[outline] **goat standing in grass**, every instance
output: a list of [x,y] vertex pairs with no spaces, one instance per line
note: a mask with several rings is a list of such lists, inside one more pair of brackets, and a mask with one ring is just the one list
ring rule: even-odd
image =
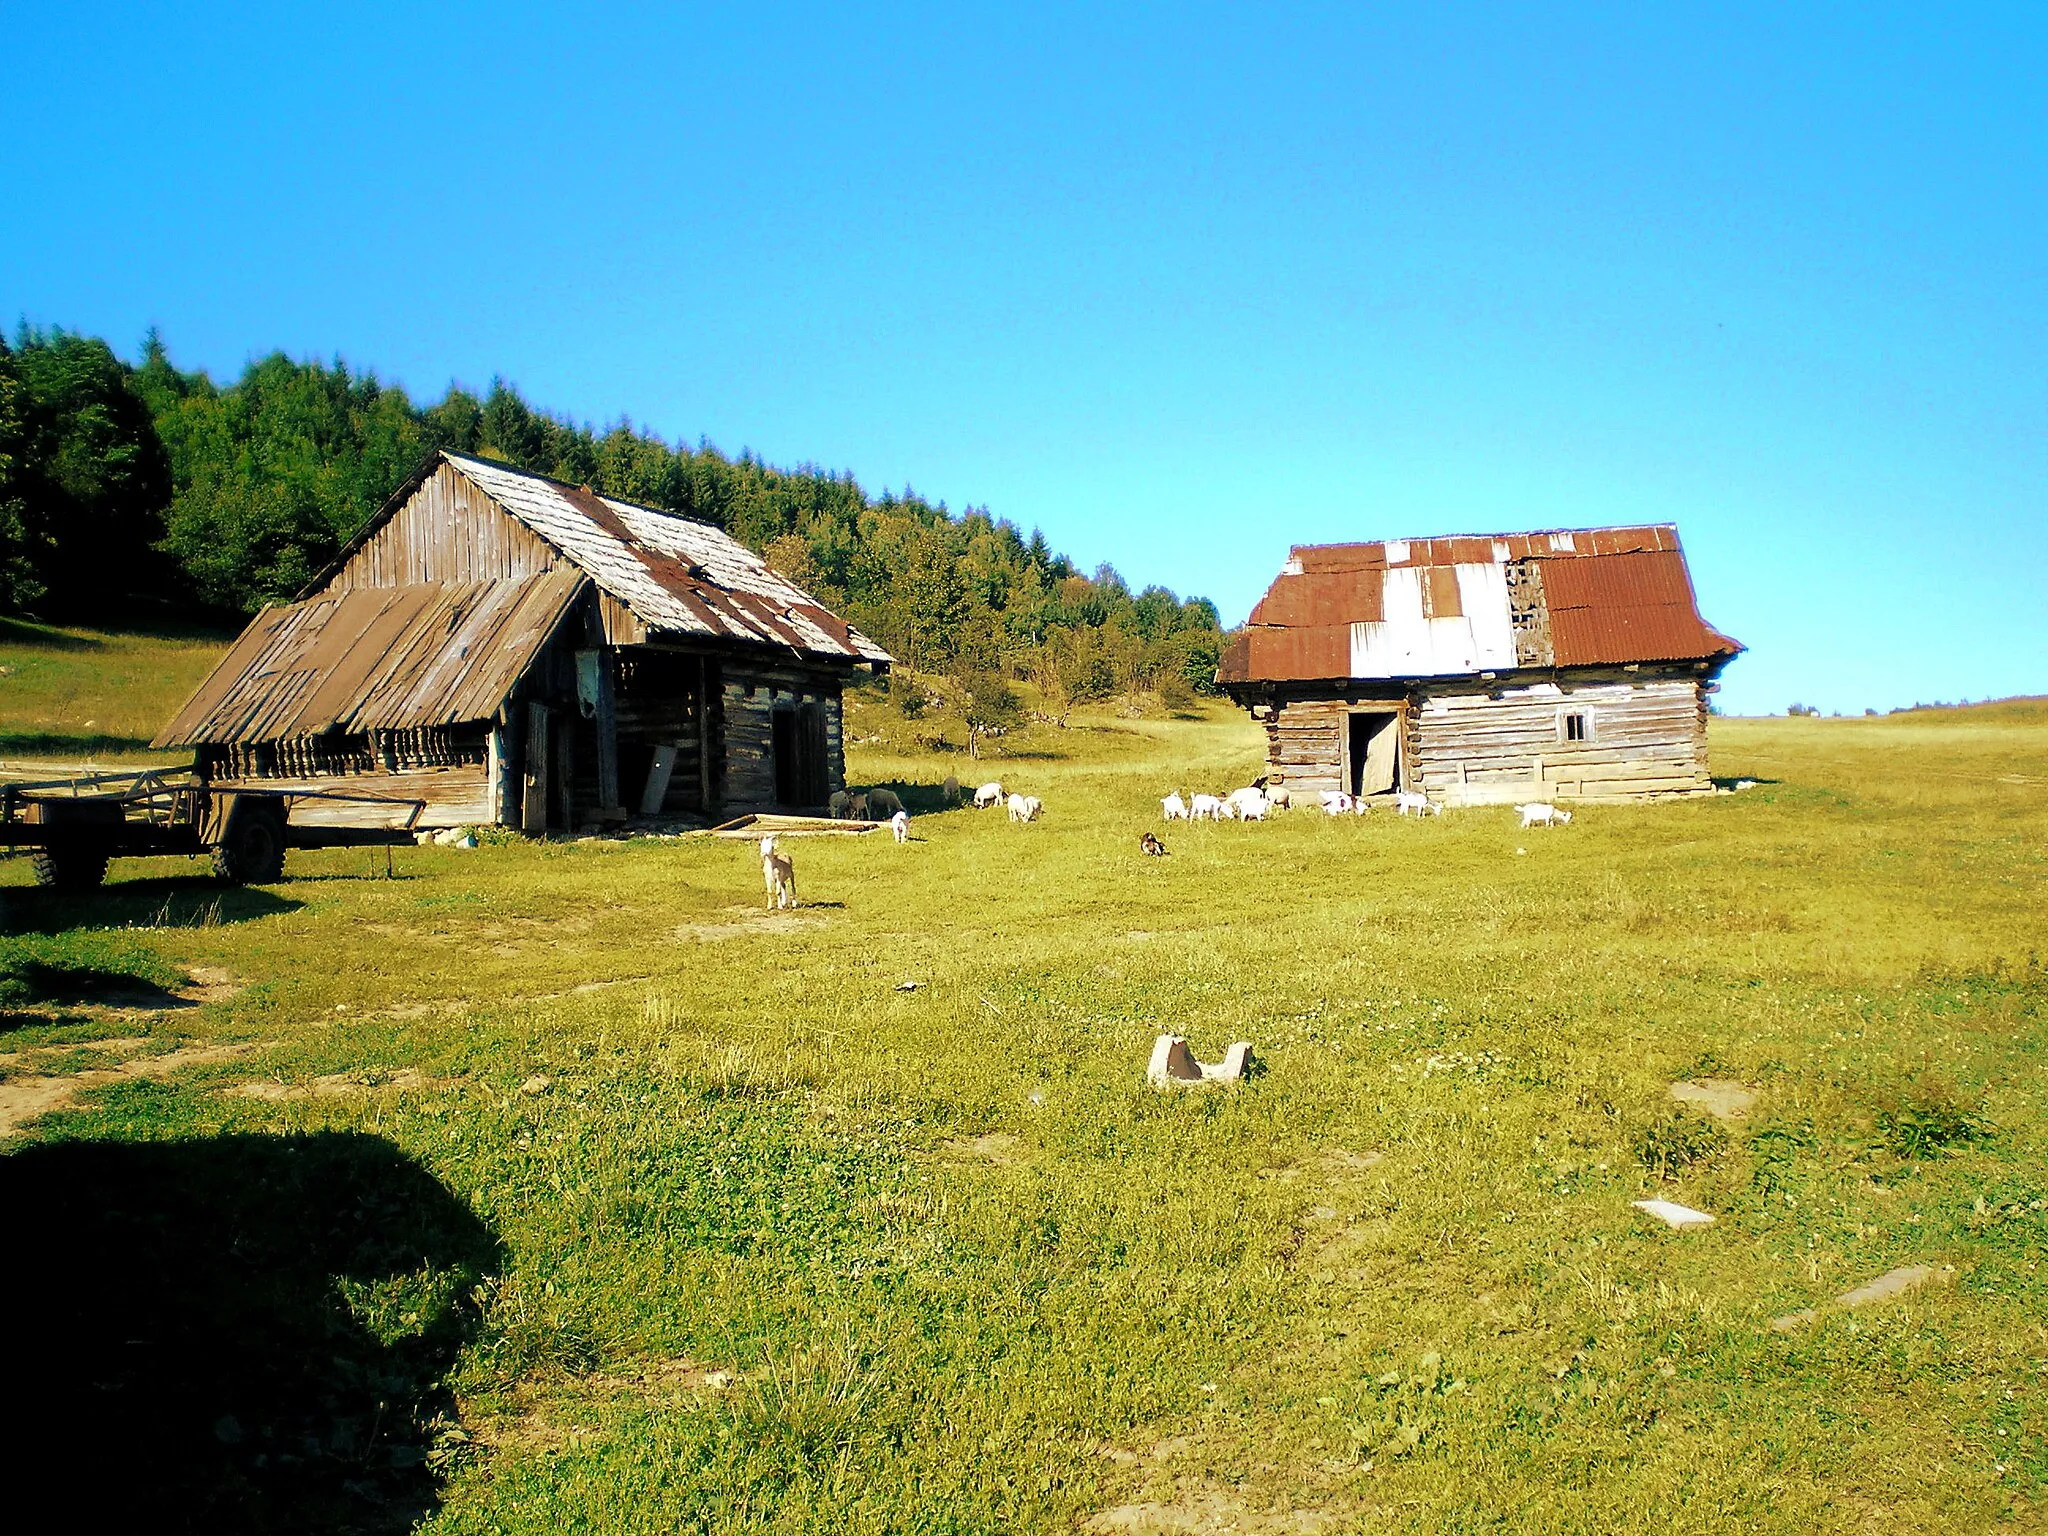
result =
[[891,817],[889,822],[896,844],[906,844],[910,836],[910,819],[905,811],[899,809]]
[[797,907],[797,897],[792,857],[778,849],[776,837],[772,834],[762,838],[759,846],[765,885],[770,910]]

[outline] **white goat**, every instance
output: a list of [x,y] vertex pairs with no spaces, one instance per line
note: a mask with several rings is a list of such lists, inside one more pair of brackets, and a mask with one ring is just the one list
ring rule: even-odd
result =
[[896,843],[901,844],[907,843],[910,836],[910,819],[905,811],[899,809],[888,821]]
[[1226,812],[1241,820],[1264,820],[1269,806],[1268,799],[1263,791],[1255,787],[1234,790],[1225,799]]
[[771,910],[797,907],[797,898],[792,856],[779,851],[776,837],[772,834],[762,838],[759,847],[768,902]]
[[1357,809],[1357,803],[1350,794],[1340,791],[1323,791],[1320,796],[1320,806],[1326,815],[1337,816],[1351,813]]
[[1433,803],[1423,794],[1406,791],[1399,791],[1394,795],[1398,814],[1404,816],[1413,813],[1418,816],[1441,815],[1442,805]]
[[1027,823],[1035,820],[1041,812],[1042,802],[1036,797],[1012,793],[1008,798],[1007,805],[1009,817],[1015,823]]
[[1216,796],[1205,794],[1195,794],[1190,803],[1190,820],[1208,819],[1214,821],[1223,819],[1226,813],[1226,803]]
[[1189,820],[1189,808],[1187,803],[1177,791],[1162,799],[1162,817],[1166,820]]
[[1570,823],[1573,814],[1550,803],[1533,802],[1516,806],[1521,816],[1520,827],[1526,829],[1535,826],[1550,826]]
[[987,809],[1003,804],[1005,797],[1005,790],[1000,782],[989,782],[978,787],[974,792],[973,805],[975,809]]

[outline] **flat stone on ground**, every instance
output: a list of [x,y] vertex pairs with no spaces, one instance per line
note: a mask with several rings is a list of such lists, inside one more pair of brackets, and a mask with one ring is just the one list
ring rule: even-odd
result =
[[1930,1280],[1935,1273],[1931,1265],[1920,1264],[1896,1268],[1877,1278],[1847,1292],[1836,1299],[1839,1306],[1852,1308],[1887,1300],[1916,1288]]

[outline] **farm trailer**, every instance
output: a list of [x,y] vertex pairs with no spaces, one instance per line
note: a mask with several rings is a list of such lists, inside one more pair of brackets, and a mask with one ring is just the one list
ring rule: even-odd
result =
[[[425,802],[325,791],[212,788],[194,768],[127,771],[0,785],[0,848],[32,856],[37,885],[61,892],[86,892],[102,884],[110,858],[208,854],[220,877],[237,884],[264,884],[280,879],[286,850],[410,844]],[[290,812],[298,801],[341,802],[343,824],[294,825]]]

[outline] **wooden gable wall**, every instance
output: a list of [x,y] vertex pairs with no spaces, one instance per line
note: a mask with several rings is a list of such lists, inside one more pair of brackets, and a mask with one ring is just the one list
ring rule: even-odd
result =
[[563,563],[550,547],[450,465],[443,463],[395,513],[351,556],[328,584],[328,590],[399,586],[425,582],[471,581],[535,575]]

